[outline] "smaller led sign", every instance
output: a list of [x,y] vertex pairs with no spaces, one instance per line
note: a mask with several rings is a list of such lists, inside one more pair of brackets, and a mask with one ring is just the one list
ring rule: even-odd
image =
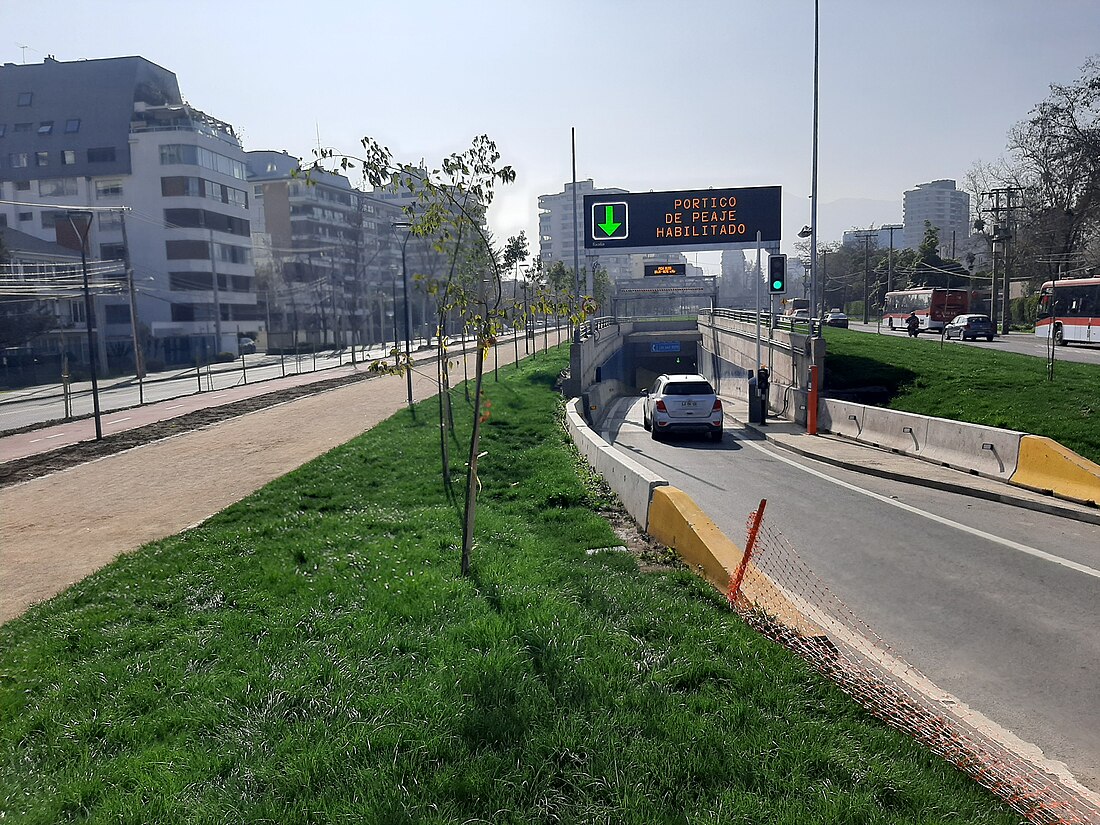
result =
[[679,263],[675,264],[671,263],[666,263],[662,264],[644,264],[644,275],[648,277],[651,276],[684,276],[686,273],[686,264]]

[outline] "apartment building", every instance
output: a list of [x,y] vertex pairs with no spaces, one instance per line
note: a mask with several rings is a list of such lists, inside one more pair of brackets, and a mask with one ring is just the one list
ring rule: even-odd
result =
[[970,236],[970,197],[968,193],[957,189],[955,180],[945,179],[919,184],[914,189],[905,192],[903,198],[903,218],[902,247],[917,250],[925,237],[925,221],[938,228],[942,256],[946,258],[952,255],[951,245],[953,238],[957,247]]
[[[544,272],[556,262],[560,261],[569,269],[574,268],[574,185],[566,182],[561,193],[540,195],[538,199],[539,217],[539,258]],[[613,282],[632,278],[634,271],[630,254],[586,254],[584,247],[583,199],[585,195],[601,195],[624,194],[627,190],[616,188],[595,188],[592,178],[576,182],[576,207],[578,211],[576,237],[580,267],[596,264],[607,272]]]
[[[48,57],[40,64],[0,65],[0,201],[0,224],[78,250],[81,243],[68,218],[70,211],[92,212],[87,234],[87,255],[92,262],[125,260],[132,267],[137,319],[146,359],[171,364],[192,363],[220,352],[236,353],[238,336],[255,334],[263,326],[257,312],[251,247],[245,154],[233,127],[183,102],[175,74],[139,56],[65,62]],[[98,298],[94,317],[102,346],[116,359],[132,359],[130,300],[126,294]]]
[[284,152],[254,151],[247,153],[248,178],[251,189],[252,236],[261,312],[268,327],[268,346],[289,347],[299,344],[352,346],[392,340],[393,282],[401,277],[399,239],[392,226],[404,216],[398,203],[384,201],[353,187],[345,176],[320,171],[298,176],[300,160]]

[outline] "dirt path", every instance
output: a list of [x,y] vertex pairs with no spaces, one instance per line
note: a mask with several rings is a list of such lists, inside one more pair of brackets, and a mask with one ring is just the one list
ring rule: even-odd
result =
[[[198,523],[313,458],[353,438],[393,414],[407,401],[404,377],[380,376],[253,412],[203,428],[162,439],[0,490],[0,623],[19,615],[34,603],[49,598],[124,553]],[[414,378],[414,396],[418,401],[435,394],[434,363],[418,364]],[[498,347],[501,367],[513,361],[513,345],[509,342]],[[453,373],[462,378],[461,362]]]

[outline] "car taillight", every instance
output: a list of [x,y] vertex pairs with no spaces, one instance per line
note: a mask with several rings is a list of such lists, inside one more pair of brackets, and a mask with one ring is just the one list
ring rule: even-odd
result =
[[662,412],[667,412],[666,406],[663,400],[658,399],[655,404],[656,410]]
[[722,404],[721,400],[716,398],[712,408],[712,412],[721,412],[723,408],[722,409]]

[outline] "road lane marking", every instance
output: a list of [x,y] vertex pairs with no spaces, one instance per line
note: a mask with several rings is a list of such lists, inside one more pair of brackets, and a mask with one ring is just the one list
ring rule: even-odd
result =
[[131,417],[126,417],[118,419],[111,421],[105,422],[106,424],[111,425],[118,424],[127,421],[131,420]]
[[905,503],[851,484],[809,467],[767,449],[753,441],[743,441],[749,446],[769,456],[829,482],[914,514],[1032,556],[1061,565],[1078,572],[1100,579],[1100,570],[1071,561],[1032,547],[1015,542],[926,511]]
[[63,433],[59,433],[52,435],[47,436],[44,438],[48,439],[51,439],[61,437],[65,435],[64,431]]
[[184,404],[176,404],[178,405],[174,405],[166,406],[165,409],[174,409],[181,408],[185,406]]

